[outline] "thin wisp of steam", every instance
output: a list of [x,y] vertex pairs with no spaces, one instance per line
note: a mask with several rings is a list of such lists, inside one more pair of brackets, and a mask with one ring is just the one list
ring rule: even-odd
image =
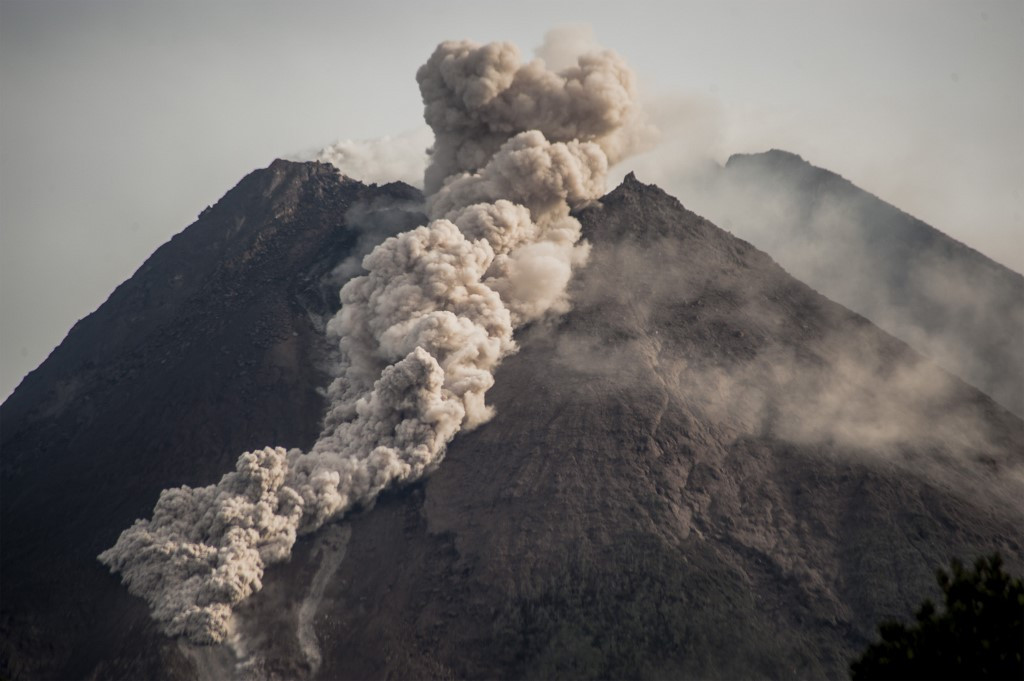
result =
[[362,260],[367,274],[350,279],[341,289],[342,308],[327,328],[340,350],[322,434],[310,452],[269,448],[240,455],[236,468],[213,486],[164,490],[150,520],[139,520],[98,558],[121,576],[131,592],[146,599],[164,631],[200,643],[218,643],[227,637],[233,606],[260,589],[265,566],[288,559],[296,538],[341,517],[355,506],[370,504],[383,488],[417,480],[441,463],[446,446],[460,430],[481,425],[492,415],[484,399],[499,361],[517,349],[512,332],[520,324],[568,309],[566,289],[573,269],[588,255],[571,209],[602,196],[608,166],[634,151],[649,133],[636,107],[634,76],[620,58],[609,51],[580,55],[576,64],[554,73],[539,60],[523,63],[513,44],[442,43],[417,74],[427,121],[436,137],[425,176],[429,223],[387,239]]

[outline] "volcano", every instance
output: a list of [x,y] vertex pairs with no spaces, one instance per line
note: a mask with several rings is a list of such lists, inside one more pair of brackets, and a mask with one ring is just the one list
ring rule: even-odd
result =
[[691,195],[698,210],[718,224],[776,256],[788,271],[837,302],[863,315],[988,394],[1022,417],[1024,412],[1024,277],[837,175],[786,151],[773,150],[761,154],[733,155],[724,166],[707,172]]
[[378,500],[299,540],[290,561],[268,567],[261,591],[237,607],[228,642],[204,647],[162,634],[145,607],[96,559],[134,519],[148,516],[162,488],[214,483],[241,451],[270,444],[308,449],[321,431],[331,352],[323,327],[337,309],[338,267],[390,234],[421,223],[419,192],[403,184],[364,185],[323,164],[277,161],[249,176],[156,253],[34,371],[0,409],[2,432],[2,674],[14,678],[234,678],[840,677],[882,617],[905,615],[934,590],[932,574],[950,558],[1000,550],[1015,573],[1024,568],[1019,499],[1024,472],[1024,422],[1003,406],[871,322],[796,280],[764,253],[684,208],[676,199],[630,175],[616,190],[575,212],[591,245],[589,263],[573,275],[570,312],[529,323],[516,333],[520,351],[502,362],[487,398],[497,412],[491,421],[455,437],[441,466],[417,484],[389,488]]

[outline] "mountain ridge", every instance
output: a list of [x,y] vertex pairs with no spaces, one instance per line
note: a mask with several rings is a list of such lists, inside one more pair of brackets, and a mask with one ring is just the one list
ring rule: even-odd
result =
[[1024,274],[987,255],[965,242],[932,226],[923,220],[903,210],[872,192],[862,189],[852,181],[840,174],[813,164],[799,154],[778,148],[772,148],[765,152],[745,153],[739,153],[733,154],[727,159],[724,167],[728,168],[731,164],[736,166],[762,158],[769,159],[777,159],[779,165],[794,163],[810,167],[844,184],[867,194],[880,203],[886,203],[906,218],[927,227],[927,233],[938,234],[956,244],[956,248],[971,252],[975,257],[989,262],[1016,278],[1024,279]]
[[787,270],[834,300],[862,314],[992,396],[1019,415],[1024,415],[1024,282],[1024,276],[860,188],[836,173],[814,166],[800,156],[776,149],[759,154],[736,154],[720,169],[707,173],[685,192],[697,206],[698,210],[731,231],[776,256]]

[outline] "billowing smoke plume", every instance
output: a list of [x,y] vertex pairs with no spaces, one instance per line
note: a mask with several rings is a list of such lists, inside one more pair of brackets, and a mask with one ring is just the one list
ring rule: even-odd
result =
[[383,183],[402,181],[414,186],[421,186],[425,167],[428,161],[427,150],[431,143],[431,133],[426,125],[402,134],[366,140],[341,140],[320,150],[315,156],[316,160],[333,164],[345,175],[366,183]]
[[515,350],[514,327],[567,307],[566,288],[573,267],[587,257],[571,208],[601,196],[608,164],[625,156],[643,133],[634,102],[633,75],[617,56],[607,52],[581,56],[576,65],[555,74],[538,60],[523,65],[514,45],[445,42],[418,72],[426,118],[436,137],[425,179],[430,223],[387,239],[362,261],[367,274],[350,280],[341,290],[342,308],[327,329],[340,345],[340,365],[328,393],[330,405],[322,435],[309,453],[270,448],[241,455],[236,470],[211,487],[164,490],[150,520],[139,520],[99,559],[121,574],[132,592],[146,598],[166,632],[208,643],[224,640],[234,605],[260,589],[265,565],[287,559],[298,535],[311,532],[359,505],[369,504],[383,488],[419,478],[441,463],[447,443],[462,429],[478,426],[491,416],[484,399],[499,361]]

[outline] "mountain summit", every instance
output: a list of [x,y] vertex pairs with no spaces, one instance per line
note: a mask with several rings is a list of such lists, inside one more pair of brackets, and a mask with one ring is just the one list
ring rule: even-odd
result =
[[733,155],[723,168],[712,170],[692,192],[692,200],[702,214],[777,257],[786,270],[834,300],[863,315],[987,393],[1018,414],[1024,417],[1024,277],[825,169],[815,167],[797,155],[773,149],[762,154]]
[[1024,423],[1004,408],[861,317],[792,278],[765,254],[688,210],[662,191],[630,176],[612,193],[576,212],[591,254],[570,284],[571,311],[524,325],[516,337],[521,351],[502,362],[488,397],[496,416],[453,440],[440,467],[424,481],[387,490],[375,503],[298,540],[291,561],[268,567],[261,591],[237,607],[227,643],[201,647],[161,634],[142,600],[130,596],[96,559],[135,518],[146,517],[163,488],[214,483],[242,450],[266,445],[308,448],[321,432],[330,348],[322,328],[337,309],[337,283],[358,271],[358,256],[390,234],[420,223],[420,195],[406,185],[364,186],[321,164],[278,162],[253,173],[156,253],[28,377],[2,408],[2,674],[15,678],[99,678],[638,677],[839,677],[882,617],[903,615],[932,590],[932,572],[952,557],[1000,550],[1014,571],[1022,569],[1019,504]]

